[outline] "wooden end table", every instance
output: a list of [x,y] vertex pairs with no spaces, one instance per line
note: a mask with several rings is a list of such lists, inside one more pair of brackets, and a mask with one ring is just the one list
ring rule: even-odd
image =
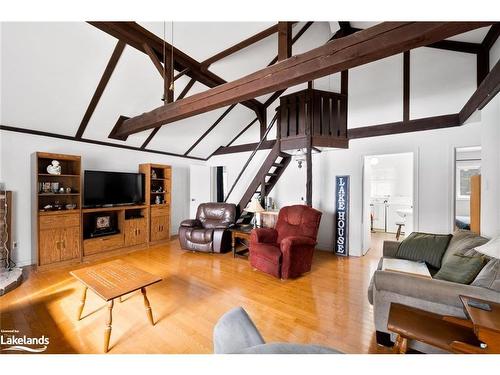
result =
[[77,312],[77,319],[80,320],[86,300],[87,290],[90,289],[102,299],[107,302],[108,310],[104,335],[104,352],[108,352],[112,326],[112,311],[114,303],[114,299],[119,298],[121,303],[121,297],[125,295],[140,289],[143,297],[147,315],[151,324],[154,325],[152,312],[149,301],[146,294],[146,287],[161,281],[161,278],[133,266],[121,260],[116,260],[109,262],[95,265],[69,272],[72,276],[81,282],[83,286],[80,305]]
[[238,239],[242,240],[246,240],[249,241],[250,239],[251,230],[253,229],[252,225],[247,227],[234,227],[229,229],[231,233],[232,237],[232,250],[233,258],[236,258],[237,255],[243,256],[243,254],[249,251],[247,245],[244,249],[237,251],[236,250],[236,243]]
[[[408,340],[416,340],[439,348],[449,352],[464,354],[487,354],[500,353],[500,304],[495,303],[465,296],[460,296],[465,312],[469,319],[465,319],[437,314],[395,303],[391,304],[388,323],[388,330],[397,334],[396,340],[393,352],[402,354],[406,353]],[[474,300],[488,303],[492,310],[487,312],[467,305],[469,300]]]

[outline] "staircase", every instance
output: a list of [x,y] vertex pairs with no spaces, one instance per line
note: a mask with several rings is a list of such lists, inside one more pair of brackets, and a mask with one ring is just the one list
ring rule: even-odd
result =
[[285,153],[280,152],[280,144],[278,140],[273,147],[257,173],[242,197],[238,204],[241,213],[253,197],[258,197],[262,203],[273,188],[288,165],[291,160],[291,156]]
[[[253,217],[253,213],[246,213],[241,215],[245,208],[252,198],[258,197],[262,204],[269,193],[273,188],[288,165],[291,160],[291,156],[280,151],[280,141],[276,140],[273,147],[268,155],[254,178],[243,195],[237,206],[238,216],[237,224],[248,223]],[[250,156],[232,185],[225,199],[226,202],[246,169],[257,152],[260,150],[263,143],[277,119],[278,113],[276,113],[257,146]]]

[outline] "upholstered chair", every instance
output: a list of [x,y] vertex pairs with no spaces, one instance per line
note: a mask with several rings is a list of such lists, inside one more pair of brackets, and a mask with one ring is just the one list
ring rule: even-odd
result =
[[227,229],[235,223],[236,215],[236,207],[234,204],[222,203],[204,203],[199,205],[197,212],[196,219],[182,221],[179,230],[179,239],[181,247],[186,250],[206,252],[214,252],[219,253],[231,250],[231,234]]
[[249,252],[250,263],[252,267],[282,279],[294,278],[310,271],[317,235],[322,214],[321,212],[305,205],[296,205],[281,208],[275,228],[259,228],[252,230],[251,234]]

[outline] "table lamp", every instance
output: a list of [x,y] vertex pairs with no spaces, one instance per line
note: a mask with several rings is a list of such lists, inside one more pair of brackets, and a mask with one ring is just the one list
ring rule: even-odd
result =
[[253,225],[253,229],[257,227],[256,222],[256,215],[257,213],[265,211],[263,207],[261,205],[258,198],[253,198],[244,210],[244,211],[254,213],[254,216],[252,220]]

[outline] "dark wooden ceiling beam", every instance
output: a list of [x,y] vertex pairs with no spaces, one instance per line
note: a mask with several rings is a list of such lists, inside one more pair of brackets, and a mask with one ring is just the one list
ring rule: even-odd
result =
[[385,124],[365,126],[348,129],[348,140],[371,137],[413,132],[460,126],[459,117],[458,113],[447,115],[437,116],[412,120],[389,123]]
[[205,60],[201,63],[202,67],[206,69],[212,64],[231,55],[256,43],[278,32],[278,23],[272,26],[258,33],[257,33],[246,39],[229,47]]
[[[189,91],[193,86],[195,84],[196,80],[192,78],[187,84],[183,90],[176,99],[179,100],[185,97]],[[160,126],[153,129],[153,130],[141,146],[140,149],[145,149],[147,146],[158,132],[161,128]]]
[[424,46],[449,37],[487,25],[485,22],[386,22],[328,43],[303,54],[294,56],[275,65],[260,70],[247,76],[153,110],[149,112],[124,121],[119,131],[122,135],[131,134],[209,111],[302,83],[347,69],[391,56],[413,48]]
[[[302,35],[312,26],[313,22],[314,21],[309,21],[308,23],[307,21],[292,39],[292,47],[294,43],[299,40]],[[267,66],[270,66],[274,64],[278,61],[278,55],[276,55],[269,63]]]
[[[260,142],[250,143],[240,145],[225,147],[219,147],[211,156],[217,155],[221,155],[234,153],[243,152],[254,151]],[[275,144],[276,140],[266,140],[261,143],[259,150],[269,149],[273,148],[274,144]]]
[[227,116],[236,105],[237,104],[232,104],[234,105],[229,106],[217,119],[193,144],[193,145],[183,154],[187,156],[206,136]]
[[183,155],[165,151],[149,149],[145,150],[138,147],[118,143],[106,142],[93,139],[83,138],[77,138],[72,136],[35,130],[31,129],[8,126],[9,125],[0,125],[0,131],[9,131],[24,134],[28,134],[32,135],[72,141],[103,146],[135,151],[151,153],[162,155],[177,157],[195,160],[204,161],[209,159],[190,156],[185,156]]
[[75,136],[78,139],[83,138],[82,137],[91,117],[94,112],[101,97],[121,56],[126,45],[123,41],[118,41],[116,45],[105,69],[98,84],[96,89],[83,117]]
[[171,68],[167,70],[165,66],[160,61],[156,53],[145,42],[143,46],[145,52],[150,58],[163,80],[163,89],[164,87],[163,100],[167,103],[171,103],[173,100],[174,91],[171,88],[172,76],[171,72]]
[[[167,56],[171,55],[173,50],[174,69],[180,72],[186,70],[185,74],[210,88],[226,83],[226,81],[212,72],[202,69],[201,63],[199,62],[164,40],[141,26],[135,22],[110,22],[90,21],[88,23],[130,45],[145,54],[144,43],[151,47],[161,60],[164,60],[163,49],[165,49]],[[241,103],[256,112],[262,109],[262,103],[254,99],[248,99]]]
[[[439,49],[457,52],[477,54],[481,52],[483,46],[479,43],[474,43],[458,41],[448,40],[443,40],[424,46],[426,47]],[[338,22],[344,25],[329,39],[331,40],[338,39],[360,31],[364,29],[351,27],[349,22]]]
[[292,22],[278,22],[278,61],[282,61],[292,56]]
[[500,62],[499,60],[487,75],[459,113],[460,124],[465,123],[468,119],[476,110],[484,108],[493,97],[497,94],[500,89]]
[[410,51],[405,51],[403,54],[403,121],[410,121]]
[[482,46],[489,51],[500,35],[500,23],[498,22],[494,24],[493,24],[488,32],[482,42]]
[[427,45],[426,47],[434,48],[451,51],[476,54],[480,53],[482,49],[482,45],[479,43],[474,43],[458,41],[450,40],[443,40]]
[[258,121],[258,119],[257,117],[253,120],[240,131],[225,147],[229,147],[230,146],[243,134],[256,122]]

